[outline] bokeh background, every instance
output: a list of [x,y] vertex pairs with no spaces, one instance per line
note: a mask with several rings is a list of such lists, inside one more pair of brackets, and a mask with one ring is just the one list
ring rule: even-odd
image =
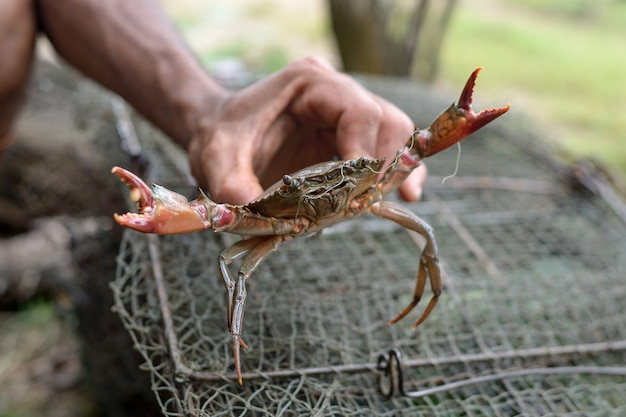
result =
[[[626,167],[626,2],[621,0],[465,0],[433,2],[415,1],[366,1],[360,2],[334,2],[351,4],[354,13],[382,13],[381,8],[389,12],[385,33],[390,39],[406,37],[413,11],[425,2],[428,10],[418,37],[414,58],[408,75],[417,80],[433,83],[440,88],[455,92],[475,67],[482,66],[486,69],[477,100],[498,102],[505,98],[511,102],[515,113],[528,115],[528,122],[544,130],[546,140],[556,142],[577,156],[594,157],[625,174]],[[300,57],[311,55],[323,56],[341,69],[342,62],[333,33],[329,1],[246,0],[242,1],[164,0],[164,5],[204,64],[216,70],[235,59],[254,74],[271,72]],[[354,40],[353,48],[370,49],[377,47],[362,37]],[[373,19],[365,22],[370,33]]]
[[[225,83],[237,87],[279,69],[298,58],[311,55],[324,57],[337,67],[356,72],[367,72],[409,77],[455,97],[471,71],[478,66],[485,66],[475,104],[478,109],[511,102],[511,114],[519,123],[537,131],[567,159],[592,158],[614,178],[616,184],[623,184],[626,177],[626,0],[451,0],[436,2],[419,1],[241,0],[162,0],[163,5],[206,68]],[[80,358],[80,343],[75,335],[76,323],[71,312],[71,297],[62,291],[33,292],[27,299],[0,301],[0,417],[45,416],[100,416],[92,391],[85,384]],[[41,48],[43,59],[55,59],[43,41]],[[393,58],[376,59],[382,52],[395,54]],[[418,30],[411,30],[415,21],[421,22]],[[6,242],[16,235],[0,236]],[[351,13],[364,19],[350,20]]]

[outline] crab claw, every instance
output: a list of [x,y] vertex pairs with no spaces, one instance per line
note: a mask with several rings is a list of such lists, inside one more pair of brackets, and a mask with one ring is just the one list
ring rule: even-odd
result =
[[479,67],[471,74],[460,96],[458,103],[454,103],[435,120],[429,128],[415,132],[412,139],[417,142],[417,148],[420,158],[431,156],[455,144],[508,111],[510,106],[484,110],[478,113],[474,113],[471,107],[473,99],[473,92],[478,74],[483,68]]
[[115,166],[111,172],[119,177],[121,181],[129,187],[131,200],[136,203],[139,213],[114,214],[114,218],[121,225],[145,233],[168,234],[180,234],[203,230],[209,228],[212,224],[208,221],[207,206],[203,203],[210,200],[202,193],[198,199],[190,202],[183,196],[155,184],[151,190],[139,177],[122,168]]

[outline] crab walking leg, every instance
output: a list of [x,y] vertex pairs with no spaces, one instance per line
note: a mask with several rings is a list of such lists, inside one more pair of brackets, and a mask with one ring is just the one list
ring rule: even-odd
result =
[[[253,237],[255,238],[246,239],[239,241],[226,249],[222,252],[219,258],[219,266],[221,275],[227,294],[227,313],[228,331],[231,332],[232,328],[231,329],[233,310],[233,301],[236,284],[236,280],[233,276],[228,266],[234,261],[243,257],[261,241],[267,237]],[[247,349],[247,345],[241,339],[240,341],[243,347]]]
[[413,299],[406,308],[402,311],[393,319],[388,324],[394,324],[406,316],[419,302],[423,294],[427,278],[429,278],[433,295],[421,316],[413,326],[414,329],[424,322],[434,308],[442,291],[441,269],[439,263],[438,252],[432,228],[428,224],[413,213],[398,205],[390,202],[383,201],[376,204],[372,205],[372,213],[383,218],[391,220],[406,228],[414,231],[418,233],[426,239],[426,244],[420,257],[420,259]]
[[[242,384],[242,379],[240,363],[240,347],[248,348],[241,338],[247,293],[245,282],[256,269],[287,237],[278,235],[263,237],[257,237],[241,241],[226,249],[220,257],[220,268],[224,282],[228,292],[229,312],[229,330],[232,336],[234,364],[239,383]],[[243,261],[236,280],[234,280],[228,268],[228,264],[244,255]]]

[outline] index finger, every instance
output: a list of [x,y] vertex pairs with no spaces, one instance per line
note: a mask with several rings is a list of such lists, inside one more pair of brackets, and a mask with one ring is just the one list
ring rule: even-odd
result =
[[342,159],[352,159],[364,156],[376,156],[377,143],[380,126],[383,115],[383,110],[379,102],[366,90],[348,76],[324,68],[307,75],[299,89],[299,93],[290,104],[290,112],[301,121],[325,128],[332,128],[335,133],[335,141],[338,152]]
[[336,132],[336,143],[339,154],[342,159],[356,159],[363,156],[372,157],[378,156],[378,148],[379,134],[383,112],[381,106],[374,100],[369,97],[357,104],[347,105],[345,109],[341,114],[337,121]]

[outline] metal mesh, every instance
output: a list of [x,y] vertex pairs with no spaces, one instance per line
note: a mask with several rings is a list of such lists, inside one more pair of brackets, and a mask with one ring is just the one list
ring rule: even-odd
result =
[[[569,182],[562,172],[503,137],[496,129],[486,129],[463,144],[461,175],[442,184],[440,179],[454,168],[455,151],[449,151],[428,160],[430,177],[424,201],[407,206],[433,225],[444,268],[445,290],[435,311],[417,331],[410,330],[422,307],[394,326],[386,325],[411,299],[420,249],[418,240],[391,222],[369,217],[340,225],[316,238],[301,239],[284,244],[250,277],[243,337],[250,347],[242,352],[243,387],[234,382],[231,340],[226,323],[225,293],[217,269],[218,254],[238,238],[211,232],[159,237],[127,232],[119,252],[117,276],[112,286],[116,301],[115,307],[145,360],[145,368],[151,374],[154,391],[165,415],[224,416],[304,415],[379,416],[515,416],[519,415],[600,416],[626,416],[626,379],[622,365],[626,356],[626,286],[622,277],[626,267],[626,223],[603,200]],[[138,132],[151,155],[158,183],[183,192],[185,175],[150,129]],[[411,95],[416,92],[405,88],[401,94]]]

